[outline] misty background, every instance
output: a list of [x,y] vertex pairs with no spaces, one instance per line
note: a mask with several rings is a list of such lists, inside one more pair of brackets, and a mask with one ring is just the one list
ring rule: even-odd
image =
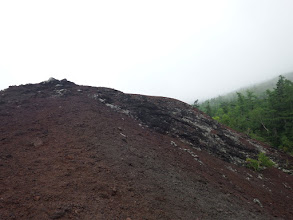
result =
[[168,1],[79,1],[0,1],[0,90],[12,85],[41,82],[51,77],[59,79],[65,78],[78,84],[114,88],[123,92],[172,97],[190,103],[197,99],[202,100],[224,94],[242,87],[264,81],[285,73],[293,71],[293,0],[236,0]]

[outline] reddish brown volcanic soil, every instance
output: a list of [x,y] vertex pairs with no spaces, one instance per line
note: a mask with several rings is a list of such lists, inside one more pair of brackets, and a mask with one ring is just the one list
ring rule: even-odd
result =
[[[293,219],[293,177],[290,173],[292,168],[292,158],[220,125],[202,113],[182,102],[166,98],[129,95],[111,89],[79,86],[65,80],[53,80],[45,83],[12,87],[0,92],[0,219],[121,219],[125,220],[148,219],[185,219],[189,220],[216,219]],[[270,157],[279,164],[279,168],[272,168],[257,172],[245,167],[245,154],[253,158],[262,148]]]

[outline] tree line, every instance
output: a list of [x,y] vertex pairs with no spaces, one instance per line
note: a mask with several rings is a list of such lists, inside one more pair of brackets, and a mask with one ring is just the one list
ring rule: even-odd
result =
[[[237,99],[228,101],[221,99],[216,100],[216,99],[206,101],[202,104],[194,103],[196,107],[203,111],[221,123],[234,129],[245,133],[251,137],[269,144],[274,147],[281,149],[293,155],[293,82],[280,75],[275,87],[271,90],[267,90],[263,95],[256,95],[250,90],[241,93],[237,92]],[[211,106],[210,101],[214,102]]]

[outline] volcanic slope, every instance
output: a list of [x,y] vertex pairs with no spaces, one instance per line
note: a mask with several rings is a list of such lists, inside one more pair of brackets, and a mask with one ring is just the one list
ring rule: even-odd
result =
[[[196,109],[182,102],[167,98],[127,94],[111,89],[80,86],[66,80],[51,79],[42,83],[13,86],[0,92],[0,219],[157,219],[293,219],[293,194],[292,157],[285,154],[223,126]],[[257,172],[246,168],[246,158],[256,158],[259,152],[264,152],[276,163],[276,167]]]

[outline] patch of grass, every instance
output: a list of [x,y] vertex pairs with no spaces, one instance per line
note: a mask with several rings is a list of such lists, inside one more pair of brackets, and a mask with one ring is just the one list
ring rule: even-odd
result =
[[247,165],[250,168],[256,170],[254,171],[259,171],[266,168],[269,168],[275,165],[275,163],[271,160],[263,153],[262,152],[258,154],[258,160],[253,159],[249,158],[246,159]]
[[275,165],[275,163],[267,157],[264,153],[260,153],[258,156],[258,160],[260,161],[261,166],[269,168]]
[[247,168],[248,167],[255,170],[255,171],[259,171],[260,169],[260,162],[257,160],[249,158],[246,159],[247,164]]

